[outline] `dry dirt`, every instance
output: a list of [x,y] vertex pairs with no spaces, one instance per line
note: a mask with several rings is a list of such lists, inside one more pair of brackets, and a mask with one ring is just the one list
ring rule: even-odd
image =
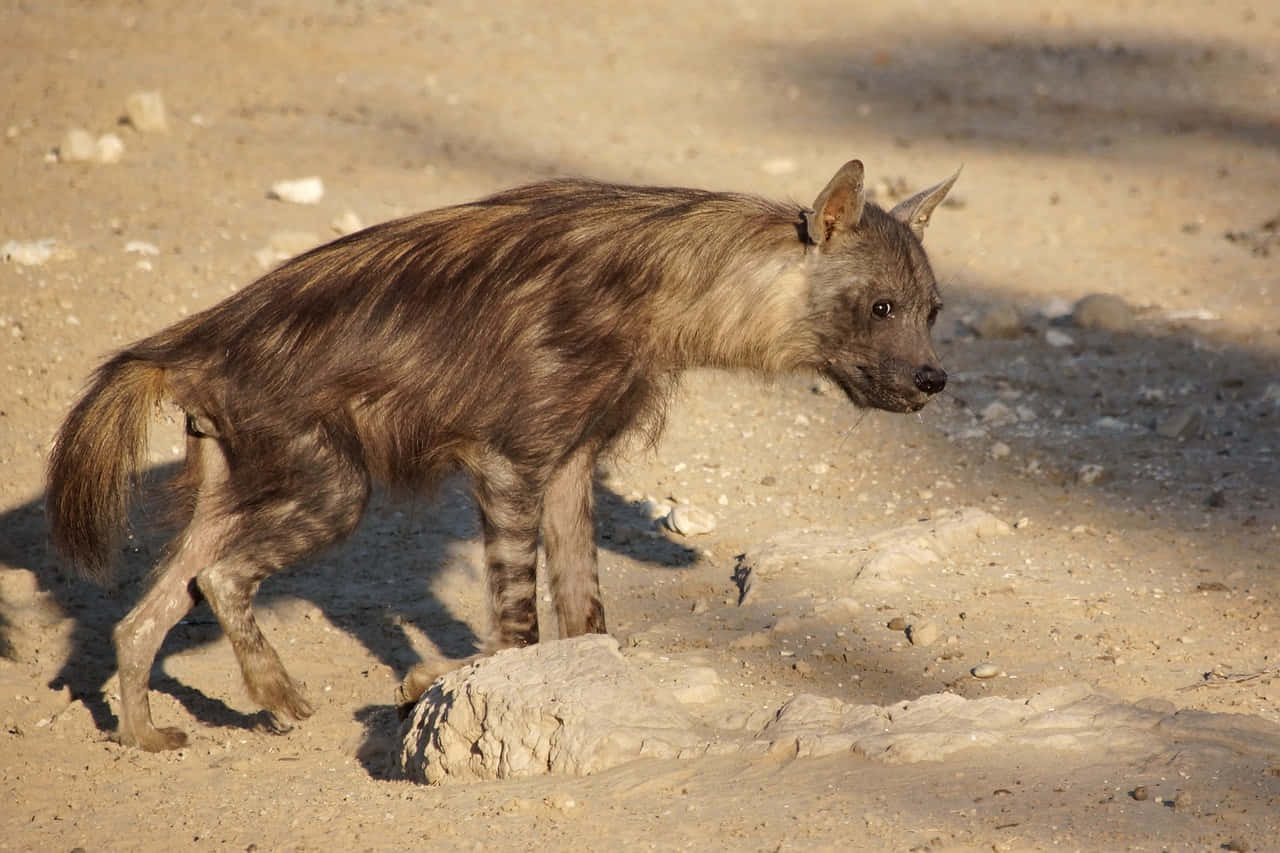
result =
[[[722,3],[443,3],[288,0],[225,3],[8,0],[0,13],[0,244],[54,240],[43,264],[0,264],[0,849],[994,849],[1266,850],[1280,847],[1280,374],[1280,12],[1272,3],[1222,2]],[[944,397],[913,418],[857,411],[810,377],[690,376],[660,446],[610,462],[599,483],[605,606],[624,651],[716,668],[732,701],[770,710],[801,692],[884,706],[935,693],[1018,698],[1077,683],[1145,708],[1223,713],[1142,755],[1106,747],[969,749],[936,761],[887,766],[852,753],[639,760],[596,775],[421,786],[388,774],[396,727],[392,689],[423,654],[466,655],[484,629],[476,531],[464,482],[414,506],[380,500],[345,547],[267,582],[259,598],[265,629],[318,708],[312,720],[275,734],[247,700],[229,648],[203,605],[170,635],[152,678],[156,718],[192,734],[184,751],[151,756],[113,744],[115,684],[108,630],[136,598],[159,541],[133,539],[113,591],[66,576],[44,542],[42,469],[52,434],[95,364],[110,350],[221,298],[261,274],[260,251],[330,238],[332,221],[351,210],[366,224],[554,174],[744,190],[809,202],[842,161],[862,157],[882,199],[965,170],[926,238],[947,302],[938,345],[952,378]],[[1016,527],[1010,535],[954,549],[924,571],[874,579],[804,555],[806,536],[865,536],[977,506]],[[644,499],[692,503],[717,515],[716,531],[690,540],[654,529]],[[1092,292],[1114,293],[1135,309],[1129,329],[1085,330],[1060,315]],[[72,127],[123,141],[119,163],[69,162],[53,153]],[[737,557],[773,540],[794,548],[738,605]],[[158,89],[168,107],[168,132],[147,134],[119,121],[129,94]],[[313,206],[267,198],[275,180],[319,175],[327,193]],[[970,329],[994,306],[1018,310],[1011,338],[978,338]],[[178,427],[158,422],[153,457],[161,472],[174,461]],[[935,623],[934,643],[914,646],[898,626]],[[980,681],[970,671],[986,662],[1002,674]]]

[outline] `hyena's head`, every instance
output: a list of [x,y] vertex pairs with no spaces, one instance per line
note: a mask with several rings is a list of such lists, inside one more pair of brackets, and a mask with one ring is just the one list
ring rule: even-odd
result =
[[944,387],[947,377],[933,349],[930,332],[941,306],[936,283],[920,240],[934,208],[941,202],[959,174],[900,203],[888,213],[864,198],[862,164],[856,160],[846,163],[817,198],[813,211],[806,214],[806,227],[810,243],[809,310],[818,350],[815,367],[841,387],[854,404],[898,412],[916,412]]

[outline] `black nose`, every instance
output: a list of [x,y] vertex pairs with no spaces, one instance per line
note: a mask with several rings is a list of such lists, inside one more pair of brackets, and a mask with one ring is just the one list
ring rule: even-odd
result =
[[915,386],[921,391],[928,394],[935,394],[941,391],[945,386],[947,378],[946,372],[940,368],[927,365],[917,369],[913,377]]

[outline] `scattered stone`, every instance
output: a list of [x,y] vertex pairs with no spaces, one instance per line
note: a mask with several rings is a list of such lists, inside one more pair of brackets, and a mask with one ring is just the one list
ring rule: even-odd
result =
[[803,677],[809,677],[813,675],[814,671],[814,667],[809,663],[805,661],[796,661],[793,665],[793,670],[799,675]]
[[6,262],[11,262],[26,266],[41,266],[53,257],[55,250],[55,241],[51,238],[33,241],[7,241],[0,250],[0,254]]
[[1104,466],[1097,464],[1085,464],[1078,470],[1076,475],[1077,479],[1081,484],[1090,485],[1101,482],[1106,477],[1107,471]]
[[1180,409],[1158,420],[1155,427],[1156,433],[1163,437],[1173,439],[1185,439],[1197,437],[1202,430],[1203,415],[1201,410],[1194,406],[1187,406]]
[[983,663],[974,667],[971,671],[972,676],[979,679],[988,679],[993,678],[1001,674],[1001,669],[997,665],[990,663]]
[[153,244],[145,241],[133,240],[126,243],[124,250],[127,253],[132,253],[147,256],[155,256],[160,254],[159,248]]
[[1264,390],[1259,402],[1265,404],[1270,404],[1276,407],[1280,408],[1280,383],[1269,383]]
[[993,425],[999,425],[1013,423],[1018,420],[1017,413],[1009,406],[1000,400],[995,400],[979,411],[979,418],[985,423]]
[[1222,849],[1234,853],[1250,853],[1251,847],[1248,842],[1242,839],[1232,839],[1222,845]]
[[908,624],[904,618],[899,616],[893,618],[886,624],[886,628],[892,631],[902,631],[906,630]]
[[292,180],[283,180],[273,183],[267,197],[296,204],[316,204],[323,198],[325,190],[322,179],[318,177],[313,176]]
[[706,598],[699,597],[701,598],[696,599],[691,607],[691,612],[695,615],[699,615],[707,612],[709,608],[709,604]]
[[1147,800],[1149,795],[1146,786],[1136,786],[1130,793],[1133,799],[1137,801],[1143,801]]
[[73,128],[67,132],[58,148],[58,159],[62,162],[87,162],[96,159],[98,151],[97,144],[92,135],[82,128]]
[[716,526],[716,517],[710,512],[691,505],[683,505],[673,508],[666,517],[666,525],[672,531],[686,537],[705,534],[714,530]]
[[110,164],[119,162],[123,157],[125,149],[124,143],[119,136],[113,133],[108,133],[98,138],[95,144],[95,153],[94,157],[99,163]]
[[762,162],[760,167],[766,174],[774,176],[779,176],[791,174],[796,171],[797,165],[793,159],[784,157],[778,157]]
[[1057,348],[1063,348],[1075,345],[1075,339],[1065,332],[1055,328],[1051,328],[1045,331],[1045,340],[1051,346]]
[[134,128],[143,133],[164,132],[168,131],[167,113],[162,94],[158,91],[137,91],[128,96],[125,106],[126,116],[129,122]]
[[1071,316],[1074,309],[1072,303],[1063,297],[1053,297],[1039,309],[1040,315],[1051,322],[1063,319]]
[[340,235],[347,235],[364,229],[365,226],[361,218],[353,211],[349,209],[329,223],[332,229]]
[[989,452],[993,459],[1000,459],[1008,457],[1011,453],[1011,447],[1002,441],[996,441],[991,447]]
[[933,645],[938,640],[939,632],[937,624],[930,620],[910,625],[906,630],[907,637],[913,646],[926,647]]
[[1019,337],[1023,332],[1021,319],[1017,311],[1012,305],[998,304],[983,309],[967,323],[979,337],[986,339],[1013,339]]
[[1121,298],[1112,294],[1099,293],[1086,296],[1077,302],[1072,313],[1073,322],[1079,328],[1117,333],[1131,331],[1135,324],[1134,312],[1131,306]]

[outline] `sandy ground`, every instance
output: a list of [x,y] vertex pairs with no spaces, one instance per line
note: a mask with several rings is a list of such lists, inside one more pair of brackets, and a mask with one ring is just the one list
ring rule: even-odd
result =
[[[0,12],[0,245],[15,241],[0,278],[0,849],[869,849],[1279,850],[1280,824],[1280,371],[1280,11],[1261,2],[967,2],[726,4],[320,2],[222,3],[9,1]],[[463,482],[413,506],[381,500],[345,547],[268,582],[259,598],[265,629],[318,708],[315,717],[283,734],[266,732],[211,613],[200,607],[169,638],[152,678],[156,718],[192,734],[189,749],[151,756],[112,743],[116,695],[109,627],[131,606],[161,542],[133,539],[113,591],[66,576],[45,545],[42,472],[51,436],[95,364],[112,349],[212,303],[257,277],[272,254],[335,236],[331,223],[350,210],[366,224],[557,173],[744,190],[809,202],[839,164],[861,157],[882,200],[965,170],[926,238],[948,304],[937,338],[952,380],[944,397],[916,417],[859,412],[812,378],[689,377],[661,446],[610,462],[599,485],[605,606],[623,647],[715,667],[735,700],[773,709],[800,692],[883,706],[936,692],[1018,698],[1077,682],[1143,707],[1224,713],[1204,740],[1139,756],[1106,748],[971,750],[941,760],[890,767],[851,755],[640,761],[600,774],[425,787],[390,777],[396,683],[423,654],[465,655],[484,628],[475,523]],[[955,550],[924,572],[875,582],[801,560],[763,578],[740,607],[734,558],[773,539],[822,530],[863,537],[977,506],[1017,527],[1009,536]],[[717,530],[692,540],[654,530],[643,501],[688,502],[716,513]],[[1125,331],[1084,330],[1061,316],[1081,296],[1114,293],[1135,309]],[[148,134],[120,121],[128,95],[160,90],[170,129]],[[70,128],[122,141],[119,163],[65,162]],[[316,175],[327,190],[314,206],[267,198],[272,182]],[[979,338],[971,328],[997,307],[1019,312],[1011,338]],[[175,460],[178,426],[159,421],[152,445],[158,470]],[[898,626],[931,621],[936,642],[913,646]],[[43,240],[50,257],[30,266],[22,253]],[[970,670],[989,661],[1002,674],[979,681]]]

